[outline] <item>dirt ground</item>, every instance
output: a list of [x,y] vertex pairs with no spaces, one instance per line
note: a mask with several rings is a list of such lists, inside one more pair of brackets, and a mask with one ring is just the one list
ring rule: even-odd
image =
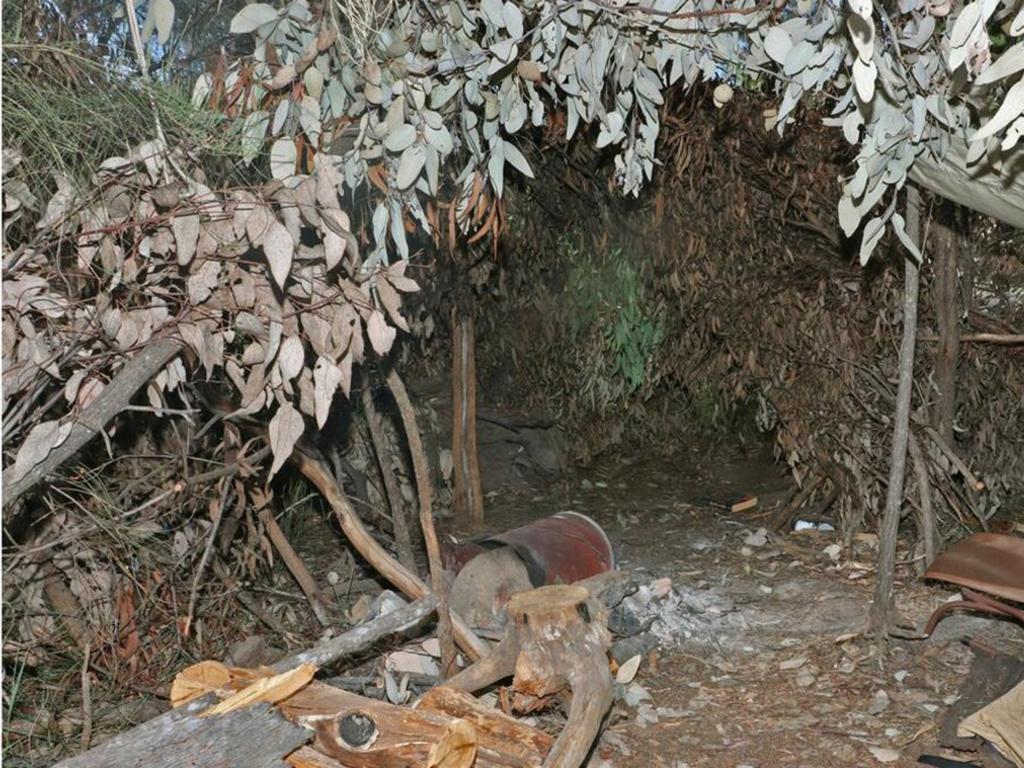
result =
[[[852,551],[837,552],[838,533],[815,531],[774,536],[761,530],[792,489],[783,469],[760,453],[692,447],[662,459],[636,451],[606,458],[557,482],[525,492],[489,494],[486,513],[488,531],[506,530],[556,512],[571,510],[589,515],[603,527],[615,547],[619,567],[630,571],[642,589],[627,600],[631,611],[660,640],[660,647],[643,656],[635,681],[617,688],[619,695],[589,764],[593,768],[728,768],[912,766],[921,753],[945,754],[937,742],[941,719],[958,694],[974,655],[960,640],[968,635],[1024,659],[1024,629],[998,621],[962,616],[949,617],[930,640],[890,642],[884,656],[874,644],[852,636],[862,627],[871,595],[875,554],[871,535],[858,538]],[[98,702],[93,744],[157,714],[167,706],[164,696],[121,690]],[[280,567],[273,589],[262,590],[271,610],[292,628],[287,643],[292,651],[311,645],[319,632],[289,576]],[[315,520],[288,532],[326,590],[331,569],[340,570],[339,539]],[[56,725],[47,729],[36,719],[37,737],[5,744],[5,759],[20,765],[52,765],[54,739],[59,739],[61,757],[76,752],[73,722],[62,740]],[[899,608],[919,626],[954,590],[919,582],[906,567],[898,584]],[[732,513],[715,502],[740,494],[757,495],[759,504],[746,512]],[[362,591],[369,599],[381,590],[364,572],[346,603],[335,606],[341,616]],[[372,675],[380,659],[374,651],[340,674]],[[540,718],[540,726],[556,731],[564,721],[556,714]],[[236,628],[241,637],[261,631],[258,625]]]
[[[762,455],[712,455],[695,449],[671,459],[610,458],[560,486],[532,496],[512,499],[496,495],[488,502],[488,527],[498,530],[565,509],[585,513],[601,524],[615,545],[620,565],[654,586],[655,596],[641,608],[646,617],[659,617],[651,630],[662,637],[662,647],[645,656],[633,685],[623,690],[589,765],[655,768],[742,768],[913,765],[921,753],[946,754],[936,743],[940,720],[957,695],[974,654],[959,641],[966,636],[982,639],[1000,650],[1024,658],[1024,630],[990,619],[956,616],[946,619],[931,640],[891,642],[883,656],[873,642],[848,637],[862,628],[871,594],[875,553],[870,536],[834,560],[825,550],[840,539],[837,533],[814,532],[765,537],[757,531],[790,488],[780,469]],[[908,573],[898,583],[899,609],[920,627],[931,611],[954,592],[939,585],[926,585]],[[758,507],[734,515],[707,502],[737,494],[758,495]],[[960,752],[960,760],[979,757]]]

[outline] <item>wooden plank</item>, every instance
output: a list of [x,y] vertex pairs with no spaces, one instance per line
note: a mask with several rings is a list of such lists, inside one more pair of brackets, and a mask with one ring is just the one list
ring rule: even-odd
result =
[[199,717],[200,713],[216,702],[216,697],[208,695],[129,730],[86,752],[58,763],[54,768],[218,768],[284,768],[283,758],[311,739],[311,732],[286,720],[264,704],[231,713],[222,717]]

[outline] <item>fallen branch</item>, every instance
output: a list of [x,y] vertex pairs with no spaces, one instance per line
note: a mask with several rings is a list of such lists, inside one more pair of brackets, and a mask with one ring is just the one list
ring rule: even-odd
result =
[[287,671],[306,663],[311,663],[320,668],[327,666],[340,658],[360,652],[381,639],[414,626],[436,609],[437,601],[433,595],[429,595],[410,604],[389,612],[356,627],[334,638],[325,641],[312,648],[289,657],[272,665],[272,669],[278,673]]
[[265,528],[268,536],[274,547],[280,555],[305,596],[318,622],[324,627],[330,626],[330,622],[315,580],[303,561],[290,543],[266,505],[258,511],[259,517]]
[[922,543],[924,560],[921,564],[919,575],[922,575],[934,559],[936,554],[935,519],[928,469],[921,449],[915,436],[910,433],[908,445],[918,485],[919,503],[918,519],[919,523],[919,532]]
[[[302,474],[315,485],[332,508],[343,532],[362,557],[386,579],[404,593],[416,599],[426,596],[430,591],[420,578],[406,569],[381,547],[363,526],[328,468],[322,460],[297,450],[292,457]],[[454,639],[468,656],[474,660],[486,654],[490,647],[474,633],[457,615],[452,617]]]
[[388,460],[386,436],[380,418],[373,401],[372,391],[368,385],[368,377],[364,377],[364,386],[362,392],[362,404],[389,505],[391,513],[395,542],[400,563],[411,571],[415,571],[415,561],[408,523],[402,504],[400,488],[393,468]]
[[432,491],[429,467],[416,421],[415,412],[404,384],[397,371],[392,367],[387,376],[387,382],[398,407],[406,433],[416,479],[419,501],[419,517],[428,557],[431,585],[438,602],[438,635],[441,651],[442,664],[441,673],[443,678],[449,676],[454,668],[456,654],[452,634],[452,622],[448,601],[448,590],[445,580],[439,545],[432,515]]
[[[1007,334],[985,333],[977,333],[975,334],[964,334],[959,337],[959,342],[974,343],[982,343],[1011,346],[1024,345],[1024,334]],[[940,341],[940,337],[933,335],[922,335],[918,337],[918,341],[934,343]]]
[[123,411],[137,391],[147,383],[182,350],[182,342],[177,339],[165,338],[150,343],[138,354],[127,362],[114,378],[82,412],[74,422],[67,439],[50,453],[46,458],[15,481],[3,485],[2,509],[6,510],[25,494],[57,470],[102,431],[113,418]]

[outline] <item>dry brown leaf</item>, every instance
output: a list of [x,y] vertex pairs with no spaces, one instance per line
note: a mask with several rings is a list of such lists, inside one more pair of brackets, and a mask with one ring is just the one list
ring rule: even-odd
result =
[[374,351],[381,356],[385,356],[390,350],[394,342],[397,335],[397,331],[386,323],[383,313],[378,310],[373,310],[371,313],[367,323],[367,333]]
[[377,280],[377,289],[381,302],[395,326],[407,332],[409,331],[409,327],[405,319],[401,314],[401,297],[392,285],[389,283],[384,274],[380,274],[381,279]]
[[265,83],[268,90],[278,90],[283,88],[295,80],[297,76],[297,72],[295,66],[291,64],[286,64],[278,69],[273,78]]
[[177,252],[177,261],[180,266],[186,266],[191,262],[196,252],[200,231],[200,218],[198,214],[175,215],[171,221],[171,226],[174,236]]
[[269,425],[269,435],[274,458],[269,475],[273,476],[290,456],[298,439],[302,436],[304,429],[304,422],[301,415],[290,403],[286,402],[280,405]]
[[344,238],[328,229],[323,232],[323,241],[326,266],[328,271],[335,268],[341,261],[345,253],[347,242]]
[[295,241],[287,228],[276,220],[272,220],[263,239],[263,248],[274,279],[278,286],[283,288],[290,272],[294,255]]
[[190,301],[195,305],[205,302],[217,287],[219,283],[221,265],[218,260],[208,259],[201,263],[200,267],[189,275],[187,283],[187,289]]
[[316,362],[313,373],[314,388],[315,416],[318,427],[322,428],[326,421],[335,394],[342,381],[342,370],[323,357],[319,357]]
[[427,768],[470,768],[475,761],[477,750],[477,735],[474,728],[466,720],[460,719],[452,722],[446,729],[440,740],[431,746],[428,756]]
[[10,481],[12,482],[22,477],[30,470],[45,459],[52,451],[66,440],[72,428],[72,423],[60,424],[59,420],[41,422],[33,427],[26,437],[18,453],[13,467],[10,471]]
[[304,687],[311,681],[317,670],[315,665],[307,663],[287,672],[261,679],[204,712],[201,716],[211,716],[224,714],[259,703],[275,704],[293,695]]
[[341,373],[341,377],[339,385],[344,392],[347,398],[350,396],[351,381],[352,375],[353,355],[351,351],[343,356],[339,361],[338,366]]
[[236,216],[244,216],[245,232],[253,246],[260,246],[275,220],[266,204],[254,202],[251,211],[245,216],[243,209],[248,206],[240,206]]
[[295,378],[303,368],[305,357],[305,351],[301,340],[295,336],[289,336],[283,340],[277,360],[282,379],[286,382]]

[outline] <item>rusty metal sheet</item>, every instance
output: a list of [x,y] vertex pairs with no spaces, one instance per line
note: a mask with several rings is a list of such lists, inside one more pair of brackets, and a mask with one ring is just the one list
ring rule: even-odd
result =
[[1024,539],[1014,536],[990,533],[978,533],[962,541],[937,557],[927,571],[925,577],[975,589],[1005,599],[1024,603]]

